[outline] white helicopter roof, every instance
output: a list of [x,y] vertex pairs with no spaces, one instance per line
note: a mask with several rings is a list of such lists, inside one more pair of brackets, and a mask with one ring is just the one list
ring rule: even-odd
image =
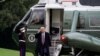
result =
[[56,3],[54,4],[46,4],[45,8],[48,9],[63,9],[65,8],[61,5]]
[[74,7],[64,7],[64,10],[67,11],[71,11],[75,10],[82,11],[100,11],[100,7],[96,7],[88,6],[82,6],[76,7],[72,6]]
[[63,9],[63,6],[62,6],[55,1],[57,0],[39,0],[38,4],[39,3],[46,3],[45,8],[48,9],[50,8],[55,9]]
[[[83,10],[87,11],[85,10],[94,11],[92,10],[99,11],[100,10],[100,6],[88,6],[82,5],[80,4],[80,0],[39,0],[38,4],[36,6],[41,6],[39,4],[42,4],[40,3],[45,4],[45,8],[48,9],[62,9],[72,11],[70,10],[74,10],[85,11]],[[73,1],[75,4],[73,6]],[[31,7],[32,10],[34,7]]]

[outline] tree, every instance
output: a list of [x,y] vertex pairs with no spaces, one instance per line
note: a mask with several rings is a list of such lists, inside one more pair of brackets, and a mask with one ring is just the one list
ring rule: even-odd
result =
[[[0,47],[1,45],[6,46],[12,46],[12,43],[14,46],[14,43],[11,36],[14,25],[19,22],[19,20],[23,19],[22,18],[29,9],[31,6],[35,4],[37,0],[5,0],[5,2],[0,3],[0,39],[1,37],[0,42]],[[8,45],[9,43],[11,45]],[[8,44],[6,44],[7,42]],[[5,44],[2,44],[3,43]]]

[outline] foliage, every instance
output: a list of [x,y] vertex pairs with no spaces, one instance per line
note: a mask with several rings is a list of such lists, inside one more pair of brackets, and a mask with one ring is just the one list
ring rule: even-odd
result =
[[[23,16],[24,16],[27,11],[27,9],[28,11],[30,7],[35,4],[37,0],[5,0],[5,2],[1,3],[0,4],[1,8],[0,9],[0,29],[2,30],[3,30],[8,27],[12,27],[10,26],[16,23],[20,20],[21,20]],[[2,28],[3,29],[1,29],[1,28]]]
[[19,22],[19,20],[23,19],[22,18],[32,5],[33,5],[39,0],[5,0],[5,2],[0,3],[0,47],[12,48],[16,48],[11,36],[12,36],[12,30],[15,25],[15,24]]

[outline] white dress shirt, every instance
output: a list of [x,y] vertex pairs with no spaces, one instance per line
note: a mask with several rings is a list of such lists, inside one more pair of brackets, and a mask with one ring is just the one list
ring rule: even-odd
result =
[[42,38],[42,44],[44,44],[45,40],[45,32],[43,32],[41,36]]

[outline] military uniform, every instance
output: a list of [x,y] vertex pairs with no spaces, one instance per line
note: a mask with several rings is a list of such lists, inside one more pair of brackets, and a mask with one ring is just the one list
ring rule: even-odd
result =
[[20,52],[20,56],[25,56],[26,49],[26,45],[25,36],[25,28],[24,27],[20,29],[19,38],[19,46]]

